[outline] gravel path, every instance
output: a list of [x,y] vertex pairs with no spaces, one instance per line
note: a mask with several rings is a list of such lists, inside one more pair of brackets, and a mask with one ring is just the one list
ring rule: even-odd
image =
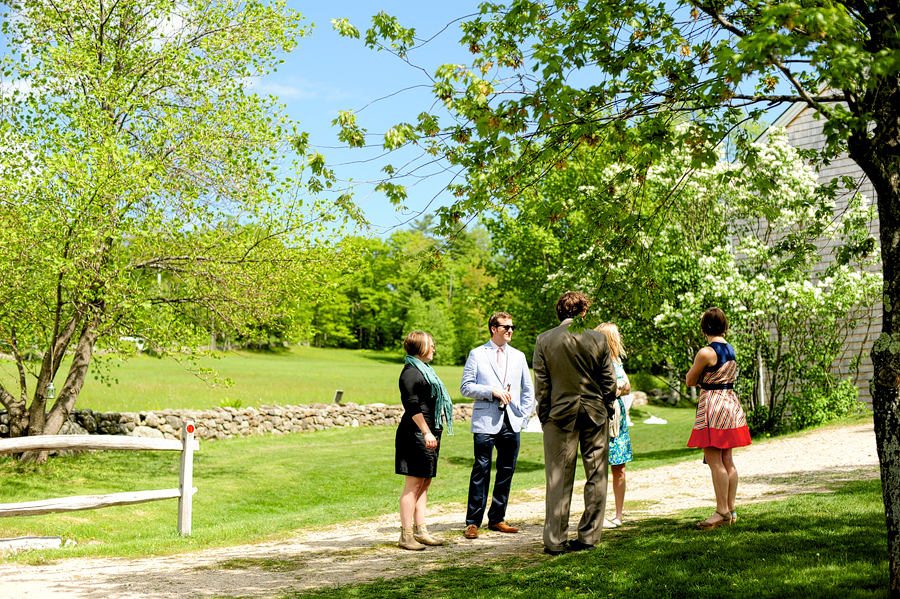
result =
[[[535,560],[543,560],[541,537],[544,508],[542,487],[514,493],[506,519],[524,529],[515,535],[483,531],[477,542],[463,539],[465,507],[461,505],[434,506],[429,511],[429,530],[448,541],[448,546],[413,553],[395,547],[398,529],[397,514],[313,530],[298,531],[294,537],[283,541],[154,558],[132,560],[76,558],[44,566],[4,564],[0,599],[118,599],[144,597],[273,597],[287,591],[357,583],[422,572],[477,556],[481,560],[515,554]],[[822,428],[803,435],[769,441],[735,451],[735,461],[741,476],[738,497],[738,513],[742,503],[769,501],[792,494],[824,492],[845,481],[877,478],[879,474],[873,424]],[[663,467],[629,473],[626,501],[644,508],[625,512],[627,522],[697,506],[715,507],[708,470],[698,459]],[[583,508],[577,487],[572,509],[573,526]]]

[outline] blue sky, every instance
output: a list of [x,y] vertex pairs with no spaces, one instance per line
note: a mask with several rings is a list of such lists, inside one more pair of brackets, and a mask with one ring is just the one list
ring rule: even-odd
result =
[[[435,107],[427,74],[410,66],[389,53],[366,48],[362,39],[342,38],[332,28],[331,19],[347,18],[363,35],[375,13],[382,11],[397,18],[404,27],[414,27],[419,38],[437,38],[410,52],[410,59],[431,75],[441,63],[466,63],[472,56],[457,42],[461,36],[458,23],[447,26],[454,20],[477,12],[478,2],[470,0],[442,3],[342,1],[310,3],[289,0],[288,6],[301,12],[314,27],[313,35],[300,40],[299,45],[277,72],[258,81],[253,88],[259,93],[277,95],[286,106],[288,115],[309,133],[312,146],[323,154],[341,178],[362,183],[356,196],[378,233],[389,233],[392,227],[402,227],[422,211],[430,212],[439,205],[449,204],[453,198],[441,191],[451,177],[435,168],[425,169],[430,174],[409,189],[409,211],[398,211],[381,194],[371,194],[371,186],[363,183],[383,178],[380,168],[389,162],[396,165],[410,158],[411,154],[380,159],[381,151],[342,149],[337,137],[337,128],[330,125],[341,109],[358,111],[360,124],[372,134],[380,134],[399,121],[414,121],[417,114]],[[392,94],[390,99],[369,103]]]
[[[469,63],[473,57],[460,43],[459,19],[477,14],[480,0],[460,0],[442,3],[401,0],[370,2],[351,0],[312,3],[288,0],[288,6],[301,12],[315,27],[311,36],[300,40],[299,45],[277,72],[255,83],[255,92],[277,95],[287,108],[288,115],[310,134],[311,145],[325,156],[340,178],[359,184],[355,196],[372,224],[374,234],[385,235],[398,227],[403,228],[422,214],[451,203],[453,198],[442,189],[454,177],[437,165],[422,168],[418,181],[405,180],[409,193],[408,210],[398,210],[381,195],[372,192],[375,183],[386,176],[379,169],[389,163],[398,166],[421,155],[414,148],[385,158],[379,148],[347,150],[337,139],[337,128],[330,125],[342,109],[358,112],[359,124],[375,136],[401,121],[414,122],[418,113],[436,108],[428,77],[443,63]],[[380,11],[396,17],[403,26],[415,28],[418,38],[431,41],[410,51],[409,59],[424,70],[414,68],[387,52],[368,49],[361,39],[342,38],[333,30],[331,20],[346,18],[359,29],[363,38],[373,15]],[[770,123],[787,107],[774,109]],[[368,143],[380,144],[380,138],[372,137]]]

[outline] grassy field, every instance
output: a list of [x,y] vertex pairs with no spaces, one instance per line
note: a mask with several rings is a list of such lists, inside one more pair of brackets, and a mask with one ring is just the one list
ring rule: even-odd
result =
[[[135,357],[125,362],[113,358],[107,360],[110,377],[118,382],[109,386],[94,378],[96,365],[86,382],[76,407],[107,411],[131,411],[173,409],[202,409],[239,402],[242,407],[278,404],[284,405],[332,402],[335,390],[344,390],[343,402],[398,404],[399,400],[398,381],[404,358],[400,353],[296,347],[277,352],[227,352],[220,358],[204,358],[199,360],[200,367],[217,369],[220,376],[230,378],[234,383],[232,387],[215,386],[197,377],[172,358]],[[439,367],[435,368],[455,402],[460,400],[459,387],[463,367]],[[12,385],[17,379],[13,362],[3,361],[0,365],[0,381]],[[69,365],[64,363],[57,377],[56,388],[62,386]]]
[[[181,539],[176,532],[176,504],[174,500],[66,514],[0,519],[0,537],[55,536],[74,540],[78,545],[64,555],[132,556],[173,553],[189,549],[246,543],[282,536],[300,527],[317,526],[396,511],[402,478],[393,474],[393,428],[375,428],[343,429],[274,437],[255,437],[202,443],[200,452],[195,454],[194,483],[200,490],[194,497],[193,533],[190,539]],[[51,459],[45,466],[23,466],[8,458],[0,458],[0,504],[77,495],[173,488],[178,484],[178,456],[168,452],[106,452]],[[692,410],[662,408],[652,410],[670,421],[667,426],[637,424],[631,431],[636,460],[629,468],[638,469],[699,457],[696,451],[683,448],[693,422]],[[472,439],[466,424],[458,423],[456,436],[444,436],[438,476],[431,487],[430,502],[465,502],[472,459]],[[542,435],[524,433],[513,491],[544,485]],[[636,421],[650,414],[636,410],[632,416]]]
[[[192,547],[210,547],[256,541],[290,533],[298,527],[315,526],[395,511],[401,479],[393,474],[393,429],[375,428],[331,431],[275,437],[237,439],[224,442],[205,442],[195,461],[195,484],[201,489],[196,497],[192,539],[183,540],[175,533],[175,501],[95,511],[27,518],[0,519],[0,537],[57,535],[77,542],[76,554],[107,555],[169,554]],[[77,405],[103,411],[133,411],[169,408],[204,408],[237,399],[244,405],[330,401],[335,388],[344,389],[346,401],[398,403],[397,381],[403,360],[390,353],[294,348],[280,353],[231,354],[202,362],[235,379],[232,389],[213,388],[186,371],[173,360],[141,356],[113,367],[112,374],[119,382],[109,387],[90,379]],[[174,454],[147,452],[109,452],[54,459],[43,467],[22,466],[7,458],[0,458],[0,502],[7,503],[76,495],[172,488],[177,486],[178,459]],[[696,453],[683,447],[693,420],[692,409],[652,408],[671,423],[665,427],[639,424],[652,412],[645,408],[631,414],[638,425],[631,431],[639,468],[680,460]],[[432,487],[432,501],[464,502],[472,460],[471,437],[465,424],[456,436],[443,439],[441,475]],[[524,435],[516,480],[519,490],[540,486],[544,481],[541,435]],[[457,402],[461,368],[437,367],[438,372]]]
[[[194,483],[200,490],[194,497],[193,535],[185,540],[176,533],[176,504],[174,500],[88,511],[32,517],[0,519],[0,537],[55,536],[74,540],[78,545],[63,555],[137,556],[170,554],[190,549],[241,544],[285,536],[295,529],[396,512],[402,478],[393,474],[393,428],[376,427],[357,429],[341,429],[281,436],[252,437],[203,443],[195,456]],[[6,457],[0,458],[0,504],[85,494],[97,494],[178,487],[178,455],[167,452],[101,452],[53,459],[43,466],[22,465]],[[636,460],[628,466],[632,471],[701,457],[698,451],[684,448],[693,420],[692,410],[654,407],[653,411],[669,421],[669,425],[636,425],[630,430]],[[467,425],[460,423],[456,435],[443,438],[439,470],[430,492],[431,503],[465,502],[472,459],[472,439]],[[542,435],[524,433],[513,492],[544,485]],[[639,422],[649,413],[636,410],[632,418]]]
[[[887,597],[887,556],[880,483],[852,483],[828,494],[800,496],[777,502],[742,506],[740,526],[699,534],[692,525],[709,510],[688,510],[670,518],[645,520],[636,527],[607,532],[598,551],[550,559],[545,556],[448,567],[420,576],[305,594],[288,594],[283,599],[354,597],[364,599],[428,596],[442,599],[612,597],[666,598],[761,597]],[[402,479],[393,474],[393,428],[364,428],[204,442],[195,457],[193,535],[184,539],[177,533],[175,500],[65,514],[0,519],[0,537],[57,536],[75,541],[75,547],[2,556],[0,560],[36,563],[73,556],[137,557],[243,544],[288,537],[294,530],[396,512]],[[120,384],[108,387],[91,380],[78,405],[101,410],[137,411],[143,409],[208,407],[238,400],[244,405],[329,402],[335,388],[343,388],[346,401],[396,403],[400,356],[385,353],[296,348],[280,353],[231,354],[207,363],[236,381],[232,389],[211,388],[172,361],[139,357],[112,370]],[[0,504],[76,495],[172,488],[178,485],[178,455],[166,452],[102,452],[53,459],[43,466],[23,465],[0,455]],[[683,447],[693,424],[694,410],[655,406],[633,409],[631,435],[635,456],[631,471],[700,458],[700,452]],[[438,475],[430,490],[430,504],[465,502],[472,459],[471,435],[466,424],[459,424],[455,437],[444,436]],[[524,434],[512,496],[545,483],[541,434]],[[461,368],[437,368],[456,400]],[[670,421],[664,426],[641,424],[652,413]],[[8,363],[0,367],[3,377],[10,375]],[[626,496],[626,510],[645,507],[629,504]]]
[[833,493],[795,496],[781,501],[743,505],[738,525],[704,533],[696,530],[694,523],[707,515],[708,510],[687,510],[672,517],[644,520],[638,526],[603,532],[604,541],[594,551],[551,558],[541,555],[523,559],[522,555],[492,564],[476,560],[414,576],[366,584],[281,595],[282,599],[389,599],[423,597],[434,599],[537,599],[608,598],[663,599],[744,599],[748,597],[767,599],[885,599],[889,596],[888,557],[880,483],[875,481],[848,484]]
[[[739,525],[701,534],[693,524],[708,515],[708,509],[686,510],[670,517],[641,520],[636,526],[607,531],[597,551],[551,558],[538,553],[500,561],[455,564],[417,576],[306,593],[283,594],[283,599],[390,599],[425,595],[441,599],[631,597],[651,599],[741,597],[880,598],[888,596],[886,536],[879,481],[844,484],[830,493],[797,496],[774,502],[741,505]],[[195,457],[195,483],[200,490],[194,499],[193,536],[183,539],[177,534],[175,501],[35,517],[0,519],[0,537],[57,535],[78,543],[69,549],[33,551],[0,558],[0,563],[13,561],[37,563],[73,556],[133,557],[159,555],[282,538],[297,529],[395,512],[401,479],[393,473],[393,430],[382,428],[336,430],[279,437],[257,437],[206,443]],[[177,458],[170,454],[146,452],[105,452],[55,459],[40,467],[22,466],[6,458],[0,460],[0,503],[67,495],[177,486]],[[631,470],[698,458],[699,454],[682,448],[692,419],[691,411],[660,407],[658,414],[671,422],[666,426],[637,425],[631,430],[636,454]],[[462,425],[455,436],[445,437],[439,470],[429,497],[432,504],[465,501],[471,458],[471,437]],[[544,483],[540,434],[525,434],[512,496]],[[284,568],[277,560],[249,561],[243,567]]]

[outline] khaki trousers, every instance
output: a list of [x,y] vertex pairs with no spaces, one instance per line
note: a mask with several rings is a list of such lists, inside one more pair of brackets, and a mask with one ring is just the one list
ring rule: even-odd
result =
[[592,546],[600,541],[606,506],[608,478],[608,426],[605,421],[597,426],[583,409],[579,413],[574,431],[564,431],[551,421],[543,424],[543,434],[546,480],[546,502],[543,541],[548,550],[561,551],[566,541],[574,482],[577,452],[580,447],[586,480],[584,491],[584,512],[577,529],[577,540]]

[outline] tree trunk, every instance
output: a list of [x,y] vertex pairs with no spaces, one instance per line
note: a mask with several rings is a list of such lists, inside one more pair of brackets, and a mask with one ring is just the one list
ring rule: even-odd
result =
[[[900,430],[900,375],[900,351],[890,349],[889,345],[898,345],[897,341],[887,342],[881,340],[889,338],[887,327],[881,338],[876,342],[872,357],[875,373],[872,388],[873,407],[876,439],[881,473],[883,500],[885,509],[889,558],[890,582],[890,598],[897,599],[900,595],[900,507],[900,438],[898,434]],[[900,301],[900,292],[894,294],[894,301]]]
[[872,356],[874,375],[872,385],[872,394],[876,441],[880,465],[883,497],[886,519],[889,558],[891,598],[900,599],[900,329],[897,311],[900,306],[900,193],[895,193],[892,199],[879,190],[879,208],[884,277],[883,312],[883,330],[873,347]]
[[[73,361],[65,382],[45,421],[42,417],[43,426],[41,432],[35,434],[57,434],[73,409],[84,383],[99,332],[98,329],[101,319],[99,315],[95,315],[91,322],[83,328],[74,352]],[[49,455],[46,451],[40,452],[25,452],[20,459],[24,462],[45,463]]]
[[46,397],[48,386],[55,376],[62,358],[66,351],[79,322],[83,317],[76,311],[60,330],[54,326],[54,338],[43,357],[41,369],[37,381],[31,405],[26,412],[22,401],[22,409],[28,419],[27,430],[28,437],[45,434],[46,403]]
[[4,389],[0,388],[0,402],[6,407],[9,418],[9,434],[10,438],[20,437],[26,435],[28,428],[28,412],[26,408],[26,402],[23,400],[18,400],[10,394]]
[[[894,117],[893,122],[885,117],[874,130],[854,133],[848,140],[849,153],[870,179],[877,195],[884,283],[883,300],[882,332],[874,344],[872,358],[874,368],[872,391],[875,433],[880,466],[888,545],[890,578],[890,598],[900,599],[900,325],[900,212],[900,119]],[[883,115],[895,113],[900,103],[900,88],[895,80],[892,86],[885,85],[875,110]]]
[[74,352],[73,361],[66,379],[57,399],[49,413],[45,428],[46,434],[57,434],[74,407],[84,383],[95,346],[99,333],[100,317],[95,317],[91,323],[85,327],[80,336]]

